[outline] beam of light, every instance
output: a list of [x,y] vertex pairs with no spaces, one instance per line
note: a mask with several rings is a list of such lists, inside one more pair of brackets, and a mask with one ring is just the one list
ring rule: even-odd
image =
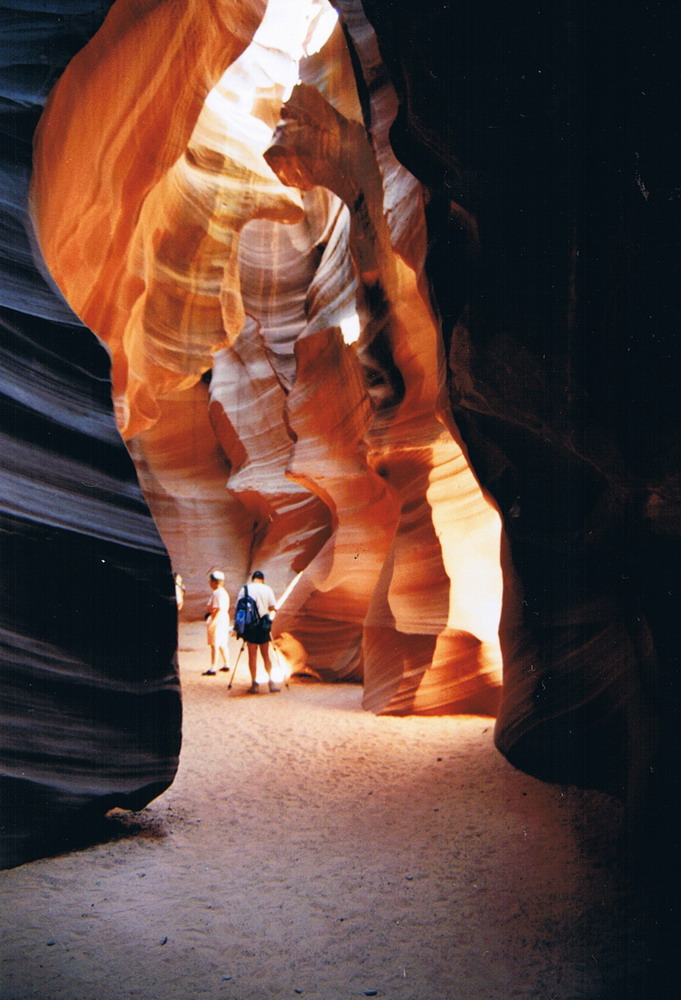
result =
[[287,587],[281,596],[276,602],[274,607],[278,610],[282,606],[301,578],[303,572],[299,572],[293,579]]
[[235,63],[229,67],[217,85],[208,95],[205,104],[231,127],[236,107],[249,117],[258,93],[271,95],[277,91],[281,105],[287,101],[300,78],[300,61],[320,50],[329,38],[337,21],[337,14],[326,0],[269,0],[264,17],[250,44]]
[[356,312],[340,320],[340,326],[343,337],[346,344],[355,344],[359,338],[361,330],[359,317]]

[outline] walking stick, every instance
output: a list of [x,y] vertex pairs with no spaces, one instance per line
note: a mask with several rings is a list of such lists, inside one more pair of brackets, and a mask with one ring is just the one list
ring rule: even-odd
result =
[[242,639],[242,644],[237,657],[231,677],[227,686],[228,690],[231,689],[234,678],[240,657],[245,647],[245,639]]

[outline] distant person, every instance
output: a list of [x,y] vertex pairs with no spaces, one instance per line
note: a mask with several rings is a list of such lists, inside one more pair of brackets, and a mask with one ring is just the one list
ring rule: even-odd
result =
[[[256,680],[257,672],[257,655],[260,650],[268,679],[269,691],[275,693],[281,689],[272,681],[269,644],[270,640],[271,620],[270,613],[275,611],[275,596],[273,591],[264,581],[264,574],[259,570],[252,573],[251,581],[247,586],[249,596],[253,598],[256,604],[260,620],[257,624],[245,626],[244,638],[248,645],[248,664],[252,683],[247,692],[253,694],[259,693],[259,685]],[[239,598],[244,596],[246,587],[242,587],[239,593]]]
[[185,589],[182,576],[177,572],[174,576],[176,604],[179,612],[183,608]]
[[210,648],[211,663],[209,669],[203,672],[203,676],[215,676],[217,662],[220,657],[223,661],[220,670],[228,671],[229,667],[229,654],[228,647],[230,626],[229,611],[229,597],[224,587],[224,573],[216,569],[209,574],[209,583],[212,593],[208,601],[206,617],[207,625],[207,641]]

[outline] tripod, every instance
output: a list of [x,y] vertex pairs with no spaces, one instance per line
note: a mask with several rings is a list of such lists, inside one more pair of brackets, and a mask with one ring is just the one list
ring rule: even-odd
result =
[[231,677],[228,684],[228,690],[231,689],[234,678],[238,664],[239,660],[244,649],[246,644],[244,638],[240,641],[242,642],[241,647],[237,656],[235,664],[232,673]]
[[[288,679],[277,648],[273,640],[270,638],[270,643],[276,655],[277,661],[280,667],[286,689],[289,689]],[[231,677],[227,686],[229,691],[231,689],[240,657],[243,652],[247,642],[242,638],[241,643],[242,643],[233,669]]]

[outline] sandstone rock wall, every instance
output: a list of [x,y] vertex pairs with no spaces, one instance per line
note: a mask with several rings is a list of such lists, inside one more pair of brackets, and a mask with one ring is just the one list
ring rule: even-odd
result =
[[[650,842],[661,867],[671,856],[667,804],[678,799],[678,510],[679,214],[674,33],[661,10],[632,4],[474,5],[336,2],[343,24],[317,53],[302,38],[286,53],[277,17],[249,49],[264,3],[202,3],[141,5],[119,0],[98,34],[105,4],[51,23],[61,42],[40,85],[21,74],[39,58],[31,47],[3,76],[16,146],[6,164],[4,295],[8,559],[30,581],[48,564],[68,567],[57,612],[32,625],[32,586],[17,583],[3,614],[14,697],[53,669],[78,692],[94,745],[72,775],[98,773],[94,791],[55,792],[60,743],[26,722],[36,707],[22,693],[5,764],[7,777],[37,732],[43,745],[35,784],[19,777],[14,815],[28,816],[28,784],[46,809],[61,801],[66,812],[86,801],[143,798],[172,778],[178,734],[169,567],[112,426],[105,356],[43,274],[50,273],[73,311],[110,351],[116,419],[173,565],[188,581],[187,614],[200,613],[208,569],[222,564],[232,594],[257,563],[280,593],[296,579],[274,625],[292,665],[327,679],[362,679],[366,707],[377,712],[495,711],[502,677],[496,630],[502,593],[503,692],[495,739],[510,761],[543,778],[593,785],[627,796],[632,843]],[[123,779],[102,767],[103,749],[119,738],[97,714],[99,689],[113,677],[130,700],[122,710],[135,747],[140,693],[169,702],[147,754],[149,772]],[[95,578],[121,617],[149,609],[136,624],[135,652],[110,645],[111,615],[97,618],[83,581]],[[60,73],[37,134],[30,208],[47,269],[25,234],[30,144],[42,103]]]
[[89,838],[94,821],[113,806],[140,808],[170,784],[176,771],[180,742],[181,707],[175,660],[175,612],[170,563],[138,487],[135,470],[116,429],[111,399],[109,357],[49,282],[31,243],[27,206],[33,133],[49,90],[66,63],[100,26],[107,4],[44,4],[4,4],[0,40],[0,215],[0,326],[3,334],[0,355],[0,561],[3,571],[0,605],[2,660],[0,739],[0,865],[9,866]]
[[[206,571],[218,564],[225,570],[232,599],[249,571],[259,566],[279,594],[298,578],[274,625],[291,667],[325,678],[363,681],[365,707],[380,712],[496,711],[502,671],[497,634],[501,595],[499,519],[468,467],[446,394],[443,345],[423,269],[427,239],[422,185],[394,158],[386,137],[397,108],[370,26],[356,15],[352,26],[362,67],[358,80],[340,26],[317,53],[309,40],[331,8],[319,2],[296,43],[283,44],[293,12],[272,3],[250,47],[237,57],[236,47],[256,10],[221,8],[222,49],[201,19],[187,51],[169,36],[162,5],[146,23],[128,24],[125,4],[96,40],[96,52],[73,60],[54,92],[37,141],[32,205],[43,254],[65,297],[110,349],[117,417],[173,563],[188,585],[187,613],[196,614],[204,599]],[[135,163],[139,129],[109,106],[105,85],[133,37],[142,47],[135,62],[147,62],[156,123],[165,103],[168,128],[156,157]],[[84,259],[82,251],[114,219],[113,239]],[[101,197],[90,179],[94,169],[107,177],[109,197]],[[173,84],[161,94],[158,62]],[[65,168],[79,149],[79,169]],[[343,342],[354,323],[356,343]],[[201,49],[201,70],[190,63]]]
[[[364,3],[401,104],[390,138],[399,159],[430,189],[428,268],[448,345],[452,408],[477,474],[501,510],[508,544],[504,557],[506,583],[522,600],[505,602],[501,629],[505,684],[496,729],[496,743],[513,763],[545,779],[594,785],[622,795],[628,804],[621,855],[642,873],[662,965],[676,941],[672,917],[678,906],[667,875],[678,853],[678,837],[668,808],[679,796],[678,682],[679,666],[679,407],[680,231],[677,37],[670,8],[636,4],[470,4],[388,8],[375,0]],[[414,66],[413,50],[428,52],[428,73]],[[673,995],[676,972],[650,996]]]

